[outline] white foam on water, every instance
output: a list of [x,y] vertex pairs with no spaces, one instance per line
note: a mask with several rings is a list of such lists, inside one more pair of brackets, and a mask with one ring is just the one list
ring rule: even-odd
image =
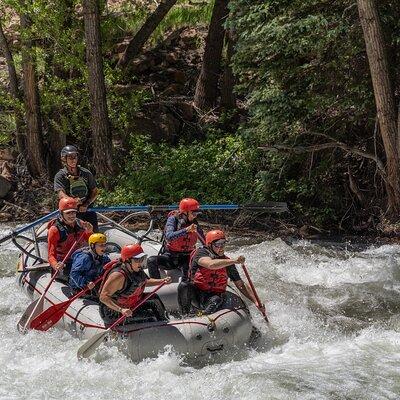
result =
[[[252,307],[257,325],[265,335],[261,346],[249,351],[239,359],[197,364],[189,364],[169,346],[156,358],[134,364],[114,347],[102,346],[90,361],[77,361],[76,352],[82,342],[55,328],[47,332],[30,332],[26,335],[19,335],[15,326],[29,301],[16,287],[13,273],[15,266],[0,255],[0,270],[3,276],[0,280],[0,399],[77,399],[175,399],[256,400],[275,399],[279,400],[338,399],[356,400],[400,399],[399,375],[400,371],[400,323],[389,300],[395,304],[400,286],[396,265],[400,252],[398,246],[385,246],[361,252],[325,250],[305,242],[291,247],[279,240],[234,249],[233,254],[245,254],[249,271],[262,299],[268,299],[267,308],[273,331],[269,330],[256,309]],[[382,307],[384,321],[362,320],[372,303]],[[356,327],[348,334],[340,328],[350,323]],[[343,310],[344,305],[351,310],[346,314]],[[331,328],[333,319],[338,328]]]

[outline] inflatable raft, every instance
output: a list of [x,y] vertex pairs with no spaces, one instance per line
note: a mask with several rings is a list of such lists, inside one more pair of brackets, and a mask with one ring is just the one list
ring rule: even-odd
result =
[[[250,314],[245,304],[239,295],[233,291],[228,291],[225,302],[221,310],[211,315],[200,315],[184,319],[180,317],[177,296],[177,289],[179,277],[179,270],[168,271],[174,282],[164,286],[157,292],[163,302],[170,317],[168,321],[159,322],[152,318],[142,319],[133,324],[127,324],[119,327],[112,341],[135,362],[148,357],[153,357],[164,350],[166,346],[171,346],[177,352],[188,358],[207,356],[211,354],[232,351],[235,347],[240,348],[251,341],[253,329]],[[32,301],[41,296],[51,277],[50,270],[36,269],[31,269],[41,261],[33,254],[39,254],[41,259],[47,259],[47,252],[46,229],[42,228],[34,241],[25,247],[25,254],[20,255],[18,284]],[[56,325],[59,329],[65,329],[74,336],[84,340],[90,339],[94,335],[106,329],[100,316],[98,303],[91,300],[78,298],[69,307],[63,317]],[[108,238],[110,257],[114,258],[118,257],[118,251],[123,245],[135,242],[131,234],[118,228],[113,227],[103,230]],[[45,295],[44,309],[67,300],[72,294],[70,287],[64,282],[56,280]],[[148,255],[157,255],[161,244],[145,237],[149,231],[144,236],[142,246]],[[151,287],[145,291],[152,291]]]

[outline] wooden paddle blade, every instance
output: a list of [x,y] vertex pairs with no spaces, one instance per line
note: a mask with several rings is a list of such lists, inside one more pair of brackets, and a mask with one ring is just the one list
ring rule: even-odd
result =
[[29,327],[31,321],[35,318],[41,313],[43,312],[43,304],[44,300],[42,296],[31,303],[29,305],[20,319],[17,325],[17,327],[18,331],[22,333],[26,333],[27,328]]
[[71,303],[71,300],[64,301],[66,302],[53,305],[49,308],[40,314],[30,322],[29,328],[42,331],[46,331],[54,325],[60,320]]
[[89,339],[78,349],[77,354],[78,359],[87,358],[93,354],[94,354],[99,345],[102,343],[108,334],[110,330],[111,329],[108,329],[103,332],[101,332],[95,335],[91,338]]

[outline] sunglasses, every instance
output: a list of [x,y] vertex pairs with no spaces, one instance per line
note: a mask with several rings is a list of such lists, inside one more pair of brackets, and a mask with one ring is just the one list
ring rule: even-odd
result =
[[222,247],[226,244],[226,240],[225,239],[221,239],[213,242],[211,243],[216,247]]
[[70,211],[64,211],[64,214],[67,215],[77,214],[77,210],[74,210]]
[[74,155],[67,155],[66,158],[69,159],[77,159],[78,157],[76,154]]
[[143,256],[139,258],[132,257],[132,260],[136,262],[141,262],[141,263],[145,261],[147,259],[147,255],[146,255],[144,256]]

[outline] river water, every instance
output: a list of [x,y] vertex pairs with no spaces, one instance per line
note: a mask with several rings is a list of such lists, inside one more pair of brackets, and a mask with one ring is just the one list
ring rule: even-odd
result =
[[[244,349],[223,360],[209,360],[205,363],[189,364],[171,349],[167,349],[155,359],[149,359],[135,365],[114,348],[102,347],[94,360],[81,362],[76,359],[76,350],[83,343],[64,332],[54,329],[45,333],[31,332],[23,336],[16,331],[16,324],[29,302],[25,295],[16,288],[15,277],[16,250],[10,244],[2,245],[0,257],[0,399],[152,399],[236,399],[281,399],[285,400],[332,399],[400,399],[400,246],[388,245],[356,251],[340,247],[327,247],[302,241],[289,245],[279,239],[255,244],[244,244],[238,241],[230,249],[231,254],[244,254],[247,258],[248,268],[261,298],[265,299],[272,329],[268,328],[255,309],[252,309],[256,324],[264,335],[256,349]],[[3,225],[0,230],[0,237],[7,233],[7,227]]]

